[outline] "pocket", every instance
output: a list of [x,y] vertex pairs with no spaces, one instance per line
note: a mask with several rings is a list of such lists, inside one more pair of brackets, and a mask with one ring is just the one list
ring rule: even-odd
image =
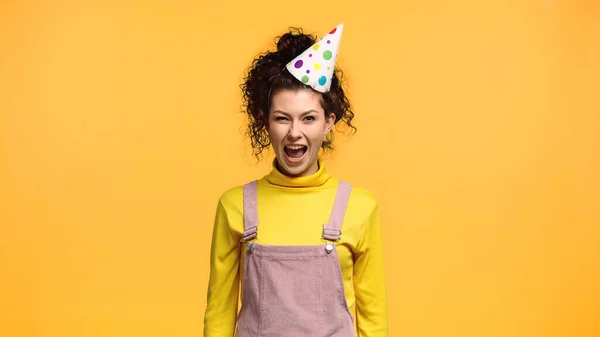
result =
[[344,310],[347,314],[353,324],[354,324],[354,318],[351,313],[347,302],[347,298],[345,293],[345,289],[340,265],[339,258],[336,258],[337,261],[335,269],[336,271],[338,284],[339,284],[340,293],[339,295],[341,298],[342,305]]
[[258,287],[259,279],[257,273],[256,262],[256,258],[250,254],[246,253],[243,264],[243,274],[241,282],[241,307],[237,316],[236,336],[244,337],[251,336],[257,336],[259,327],[258,325],[259,309],[258,305],[259,291]]
[[323,290],[324,297],[330,299],[325,304],[324,312],[326,321],[328,325],[323,327],[325,336],[346,337],[355,337],[356,333],[354,325],[354,319],[348,307],[342,275],[342,271],[339,258],[337,255],[337,250],[333,250],[333,252],[325,257],[323,263],[323,273],[322,277],[324,281]]
[[291,257],[287,258],[281,257],[274,258],[262,257],[261,262],[260,295],[261,317],[261,336],[280,336],[283,330],[290,336],[319,336],[319,327],[321,323],[321,308],[323,299],[320,293],[319,260],[313,258]]
[[243,261],[243,273],[242,278],[240,284],[241,290],[240,294],[241,298],[241,308],[240,313],[244,308],[244,303],[247,297],[246,292],[248,271],[249,267],[248,259],[246,256]]

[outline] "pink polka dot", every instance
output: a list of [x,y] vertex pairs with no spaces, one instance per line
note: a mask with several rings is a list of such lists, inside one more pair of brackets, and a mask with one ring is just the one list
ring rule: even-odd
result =
[[337,28],[338,27],[334,28],[332,31],[331,30],[329,34],[334,34],[336,32]]

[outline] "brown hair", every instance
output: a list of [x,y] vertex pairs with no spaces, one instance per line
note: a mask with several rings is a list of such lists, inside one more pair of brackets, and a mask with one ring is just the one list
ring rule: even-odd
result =
[[[266,127],[272,96],[279,90],[285,89],[292,90],[313,90],[321,95],[321,102],[326,115],[333,112],[336,117],[336,124],[341,121],[354,131],[357,129],[351,124],[354,117],[350,102],[342,87],[342,80],[343,74],[339,67],[335,67],[329,92],[321,93],[298,80],[285,69],[285,65],[305,50],[311,47],[317,40],[315,36],[308,34],[304,34],[300,28],[290,28],[288,32],[276,38],[277,50],[264,53],[254,59],[241,86],[243,97],[243,112],[248,114],[249,122],[246,134],[250,137],[254,155],[258,159],[265,148],[269,147],[270,142]],[[333,151],[333,132],[330,131],[323,142],[322,147],[325,151]]]

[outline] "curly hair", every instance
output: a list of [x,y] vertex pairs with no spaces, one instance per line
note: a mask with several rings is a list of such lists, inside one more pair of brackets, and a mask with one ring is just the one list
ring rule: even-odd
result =
[[[270,139],[266,128],[268,121],[272,95],[279,90],[285,89],[292,90],[312,90],[321,95],[321,103],[326,115],[334,112],[337,124],[342,120],[353,132],[357,130],[352,123],[354,116],[350,102],[342,87],[343,72],[338,67],[334,67],[334,73],[332,77],[330,90],[325,93],[320,93],[295,78],[285,69],[285,65],[305,50],[312,46],[317,40],[313,34],[304,34],[301,28],[290,27],[289,31],[275,39],[277,47],[276,51],[272,51],[261,54],[254,59],[248,70],[241,87],[243,95],[243,112],[248,114],[249,122],[246,135],[250,137],[254,156],[259,160],[263,151],[270,146]],[[331,130],[326,136],[321,147],[325,151],[332,151],[334,135]]]

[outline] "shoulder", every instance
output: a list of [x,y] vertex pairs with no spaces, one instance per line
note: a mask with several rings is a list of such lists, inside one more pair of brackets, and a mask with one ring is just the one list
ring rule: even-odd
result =
[[354,207],[361,209],[363,212],[370,213],[378,207],[378,200],[374,192],[366,187],[360,186],[355,185],[349,182],[345,182],[352,187],[350,197],[348,203],[349,208]]
[[223,191],[220,195],[218,199],[219,202],[225,210],[238,211],[243,208],[244,192],[244,186],[253,182],[260,182],[260,180],[255,179],[242,184],[234,185],[229,187]]
[[231,186],[224,190],[219,197],[218,201],[225,209],[229,209],[239,207],[243,202],[243,185],[234,185],[236,186]]

